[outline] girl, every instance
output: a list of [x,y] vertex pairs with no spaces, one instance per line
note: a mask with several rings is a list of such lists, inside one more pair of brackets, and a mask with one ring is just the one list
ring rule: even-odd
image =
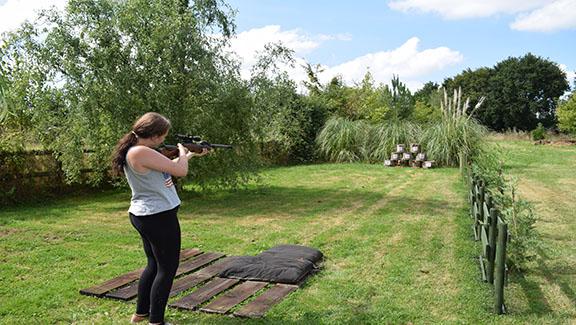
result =
[[113,157],[113,173],[117,175],[125,175],[132,192],[129,213],[131,223],[141,236],[147,260],[147,265],[140,278],[138,285],[138,295],[135,315],[130,319],[132,323],[140,322],[149,317],[149,324],[164,324],[164,313],[174,277],[178,268],[181,236],[177,213],[181,202],[172,181],[172,176],[181,177],[188,174],[188,160],[193,156],[202,156],[208,153],[206,148],[199,155],[188,151],[182,144],[178,143],[179,157],[171,160],[153,149],[163,142],[171,126],[170,121],[158,113],[149,112],[140,117],[134,124],[131,131],[124,135],[117,143]]

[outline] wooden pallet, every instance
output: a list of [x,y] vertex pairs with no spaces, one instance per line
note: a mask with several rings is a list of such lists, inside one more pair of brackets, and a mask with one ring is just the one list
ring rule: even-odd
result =
[[[132,282],[139,279],[141,274],[144,269],[142,268],[130,272],[107,281],[98,285],[80,290],[81,294],[85,295],[101,297],[110,291],[123,286]],[[199,249],[185,249],[180,254],[180,262],[194,256],[198,255],[202,253]]]
[[[205,253],[195,256],[194,258],[181,262],[178,268],[176,273],[176,277],[183,274],[196,270],[224,256],[223,254],[217,253]],[[130,300],[137,296],[138,287],[137,280],[129,285],[112,291],[106,294],[105,296],[110,298],[124,300]]]
[[[170,307],[187,310],[195,310],[209,313],[228,314],[240,317],[263,317],[268,310],[281,301],[289,294],[299,288],[299,285],[279,284],[257,281],[248,281],[216,277],[220,272],[225,269],[229,260],[223,253],[203,252],[198,249],[187,249],[180,252],[180,264],[170,294],[170,298],[195,287],[192,292],[181,297],[169,304]],[[91,287],[79,291],[82,295],[110,298],[128,301],[136,297],[138,280],[143,269],[138,269]]]

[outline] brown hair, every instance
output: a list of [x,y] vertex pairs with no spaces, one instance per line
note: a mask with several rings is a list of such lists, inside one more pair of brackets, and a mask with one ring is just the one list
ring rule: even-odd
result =
[[136,144],[138,138],[151,138],[151,137],[164,135],[170,129],[171,125],[170,121],[165,117],[160,114],[153,112],[148,112],[139,118],[132,127],[131,131],[125,134],[117,143],[112,157],[112,173],[116,176],[120,176],[124,174],[123,168],[126,163],[126,156],[129,149]]

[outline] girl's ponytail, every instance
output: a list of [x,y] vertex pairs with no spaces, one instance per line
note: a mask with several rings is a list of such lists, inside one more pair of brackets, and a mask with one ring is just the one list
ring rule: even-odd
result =
[[171,123],[168,119],[160,114],[153,112],[148,112],[139,118],[134,124],[131,131],[125,134],[118,142],[112,156],[112,174],[115,176],[122,176],[124,173],[124,167],[126,163],[126,157],[128,150],[138,142],[138,138],[152,138],[150,137],[165,135],[171,127]]
[[138,138],[135,132],[131,131],[123,136],[118,142],[115,148],[112,158],[112,174],[115,176],[121,176],[125,173],[123,167],[124,167],[126,163],[126,156],[129,149],[137,143]]

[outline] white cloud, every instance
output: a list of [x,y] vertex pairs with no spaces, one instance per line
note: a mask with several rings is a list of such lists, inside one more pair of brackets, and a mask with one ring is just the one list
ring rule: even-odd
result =
[[[244,78],[248,78],[250,74],[250,68],[256,63],[258,52],[261,52],[266,44],[271,43],[281,43],[288,48],[294,51],[297,58],[296,63],[297,68],[304,63],[302,56],[316,49],[324,42],[333,40],[340,41],[346,41],[351,40],[351,36],[347,34],[329,35],[322,34],[318,35],[309,35],[300,29],[286,30],[282,30],[280,25],[270,25],[259,28],[255,28],[239,33],[235,38],[231,40],[231,51],[237,54],[242,62],[241,74]],[[302,69],[289,69],[290,76],[296,80],[305,75],[304,71],[298,71]]]
[[280,26],[276,25],[270,25],[260,28],[256,28],[239,33],[231,42],[231,49],[241,57],[246,64],[253,65],[256,61],[257,52],[262,51],[265,44],[281,42],[285,46],[295,51],[296,55],[302,55],[311,51],[319,46],[321,41],[325,39],[325,36],[314,39],[313,37],[304,34],[301,30],[297,29],[285,31],[282,31]]
[[510,25],[512,29],[527,31],[547,32],[564,29],[576,28],[576,0],[557,0],[529,13],[519,15],[514,22]]
[[377,83],[389,83],[393,75],[399,75],[401,80],[407,84],[413,90],[422,86],[420,79],[434,72],[459,63],[463,60],[463,56],[457,51],[452,50],[446,47],[442,47],[422,50],[417,49],[420,41],[416,36],[408,40],[398,48],[392,50],[370,53],[333,67],[325,67],[325,71],[320,75],[321,79],[325,82],[337,75],[341,75],[343,80],[349,84],[361,81],[368,69]]
[[550,0],[475,0],[471,1],[453,0],[395,0],[388,3],[391,9],[407,12],[416,11],[427,13],[431,12],[436,13],[447,19],[460,19],[480,17],[486,17],[501,13],[510,14],[514,14],[538,8],[551,2]]
[[[369,70],[376,83],[389,83],[394,74],[399,75],[402,81],[408,85],[410,89],[415,90],[422,86],[420,79],[424,79],[428,75],[459,63],[463,60],[463,56],[457,51],[444,47],[419,50],[420,39],[413,37],[397,48],[373,53],[369,53],[340,64],[332,66],[322,66],[323,72],[319,74],[320,81],[325,83],[336,76],[341,76],[344,82],[351,85],[362,80],[365,74]],[[241,74],[245,78],[250,77],[250,69],[255,62],[257,52],[262,50],[267,43],[281,41],[286,46],[295,51],[296,63],[293,68],[283,67],[292,79],[298,83],[307,79],[306,73],[302,67],[306,62],[303,56],[319,48],[325,40],[351,40],[350,35],[308,35],[299,29],[283,31],[280,26],[273,25],[250,30],[239,34],[232,42],[231,48],[238,56],[242,62]]]
[[0,6],[0,33],[13,30],[19,27],[24,21],[28,20],[32,21],[36,17],[37,13],[40,9],[45,9],[54,6],[60,9],[64,8],[67,1],[65,0],[8,0]]
[[502,14],[515,15],[515,21],[509,25],[513,29],[527,31],[552,31],[564,29],[576,28],[576,0],[487,0],[481,1],[477,0],[473,1],[449,0],[393,0],[388,3],[389,7],[394,10],[405,12],[412,12],[435,13],[446,19],[462,19],[483,17],[487,17]]

